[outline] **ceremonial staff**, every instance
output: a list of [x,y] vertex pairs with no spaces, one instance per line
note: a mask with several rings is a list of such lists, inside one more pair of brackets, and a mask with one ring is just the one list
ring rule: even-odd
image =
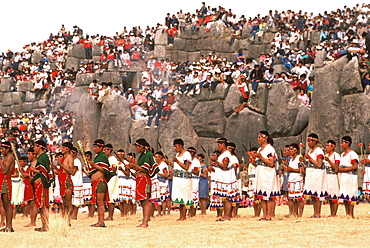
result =
[[11,142],[11,149],[14,157],[18,165],[17,169],[20,175],[23,177],[23,173],[20,168],[20,164],[16,149],[14,143]]
[[85,152],[84,146],[83,145],[81,141],[79,139],[77,142],[77,148],[81,156],[83,161],[83,165],[85,165],[82,167],[87,167],[87,171],[90,172],[89,165],[89,164],[86,157]]

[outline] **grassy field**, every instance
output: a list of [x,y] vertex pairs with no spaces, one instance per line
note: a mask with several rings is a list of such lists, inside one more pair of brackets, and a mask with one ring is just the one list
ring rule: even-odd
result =
[[[18,215],[14,223],[15,233],[1,233],[0,247],[131,247],[351,247],[370,247],[370,204],[361,204],[355,207],[356,219],[350,219],[344,216],[344,206],[340,206],[338,211],[339,217],[333,218],[309,219],[313,212],[312,206],[306,206],[303,218],[298,219],[284,217],[288,212],[288,206],[281,206],[276,208],[276,218],[270,222],[261,222],[251,217],[254,211],[250,208],[239,209],[239,218],[224,222],[215,222],[215,212],[207,212],[206,216],[197,216],[182,222],[175,222],[179,214],[173,211],[170,216],[157,217],[150,221],[148,229],[135,228],[142,216],[140,212],[133,216],[122,218],[116,212],[114,221],[106,222],[107,228],[94,228],[88,226],[96,222],[96,218],[87,218],[86,214],[79,214],[79,220],[72,222],[72,227],[67,227],[59,216],[50,215],[50,231],[46,233],[39,233],[30,228],[23,227],[29,220]],[[324,205],[322,211],[322,216],[329,216],[329,205]],[[38,218],[37,223],[42,223]]]

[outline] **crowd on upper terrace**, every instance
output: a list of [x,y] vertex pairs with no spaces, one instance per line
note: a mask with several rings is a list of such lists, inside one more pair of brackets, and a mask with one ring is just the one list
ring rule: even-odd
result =
[[[38,98],[47,97],[50,105],[61,95],[70,94],[74,87],[77,73],[102,73],[108,69],[108,62],[114,61],[115,66],[129,68],[133,60],[144,62],[146,51],[153,49],[155,32],[161,29],[169,34],[170,40],[187,26],[191,26],[192,32],[197,32],[200,25],[206,25],[207,31],[210,23],[220,20],[234,30],[230,43],[241,37],[242,32],[247,32],[252,43],[259,40],[267,29],[272,29],[276,34],[269,53],[253,59],[247,59],[242,50],[238,52],[234,61],[229,61],[225,58],[221,58],[214,52],[200,57],[199,61],[175,62],[151,57],[146,62],[147,70],[142,73],[140,89],[148,100],[151,96],[158,103],[162,96],[166,96],[168,91],[174,95],[187,94],[191,96],[199,93],[204,88],[214,90],[218,84],[224,85],[237,84],[247,102],[249,95],[255,95],[259,83],[265,83],[269,89],[276,82],[284,81],[290,84],[304,104],[310,104],[310,95],[313,91],[313,78],[309,76],[314,68],[315,57],[320,57],[323,66],[344,55],[349,57],[358,56],[361,63],[364,89],[369,87],[369,65],[368,56],[370,47],[369,30],[369,6],[365,4],[351,8],[347,7],[315,16],[302,11],[294,12],[289,10],[285,12],[271,11],[265,16],[258,15],[253,18],[239,17],[222,7],[210,8],[203,2],[201,8],[193,14],[179,12],[172,15],[168,14],[163,25],[159,24],[155,27],[143,29],[136,27],[129,31],[125,29],[111,37],[99,35],[84,35],[82,30],[75,25],[70,32],[63,26],[56,35],[51,34],[48,40],[37,44],[33,43],[25,46],[23,51],[15,53],[9,51],[0,57],[0,66],[3,72],[2,78],[13,77],[18,81],[34,81],[34,89]],[[104,54],[91,62],[81,63],[79,68],[65,69],[69,48],[72,44],[84,44],[87,59],[92,59],[92,45],[100,45]],[[312,46],[311,40],[314,31],[320,33],[320,46]],[[31,57],[34,52],[41,52],[42,62],[32,63]],[[129,95],[127,83],[124,79],[123,84],[118,90],[123,94]],[[287,72],[274,71],[274,66],[281,63],[286,67]],[[133,117],[142,116],[136,114],[138,100],[133,100]],[[16,84],[14,90],[18,89]]]

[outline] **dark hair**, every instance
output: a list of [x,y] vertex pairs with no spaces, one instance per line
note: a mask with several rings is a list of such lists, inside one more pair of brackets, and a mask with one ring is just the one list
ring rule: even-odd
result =
[[293,147],[298,150],[296,151],[299,151],[299,145],[297,143],[293,143],[289,146],[292,147]]
[[173,145],[180,145],[184,146],[184,141],[181,139],[175,139],[173,143]]
[[92,153],[90,151],[86,151],[85,154],[86,157],[87,155],[91,157],[92,157]]
[[329,140],[325,143],[329,143],[332,144],[336,146],[336,142],[332,140]]

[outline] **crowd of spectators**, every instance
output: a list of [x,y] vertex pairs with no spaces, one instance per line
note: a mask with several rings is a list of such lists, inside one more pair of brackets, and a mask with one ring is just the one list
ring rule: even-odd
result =
[[[200,94],[202,90],[215,90],[218,85],[225,87],[234,84],[239,88],[246,102],[251,97],[257,97],[258,84],[264,84],[270,89],[275,83],[284,81],[289,84],[303,104],[310,106],[314,89],[314,78],[310,75],[315,68],[328,64],[342,56],[346,56],[350,59],[355,56],[359,58],[363,85],[367,95],[370,90],[369,62],[370,36],[369,4],[356,5],[353,9],[346,6],[342,9],[317,15],[300,11],[271,11],[265,16],[258,15],[252,19],[244,16],[237,17],[233,12],[222,7],[211,8],[203,2],[201,8],[192,13],[183,14],[181,10],[175,14],[168,13],[163,25],[159,23],[155,27],[149,28],[134,27],[129,31],[125,28],[111,37],[99,35],[84,35],[84,31],[75,25],[72,31],[67,31],[63,24],[57,35],[51,34],[47,40],[38,44],[34,43],[25,46],[22,52],[14,53],[10,50],[0,56],[0,67],[3,71],[1,78],[13,77],[17,83],[23,81],[33,81],[37,99],[47,98],[50,106],[61,96],[70,94],[75,86],[76,75],[82,73],[102,73],[108,70],[108,63],[112,62],[116,67],[129,69],[132,61],[138,61],[147,67],[142,73],[140,85],[136,95],[127,81],[127,74],[122,79],[122,85],[113,87],[109,82],[98,82],[90,84],[89,91],[100,103],[104,96],[111,94],[125,95],[130,102],[133,119],[148,118],[148,127],[155,117],[155,127],[160,119],[166,119],[176,104],[178,96],[186,94],[190,97]],[[266,30],[273,29],[276,33],[271,45],[271,51],[267,54],[262,54],[257,58],[248,58],[240,49],[232,62],[214,52],[200,56],[198,61],[177,62],[152,57],[145,59],[145,52],[154,49],[155,34],[159,29],[169,34],[169,44],[173,44],[173,38],[190,26],[193,33],[198,32],[200,26],[204,24],[208,32],[212,22],[221,21],[232,30],[230,43],[241,37],[242,32],[247,32],[252,42],[260,40]],[[83,44],[87,59],[92,59],[92,45],[100,45],[104,53],[94,62],[81,63],[79,68],[65,69],[69,48],[73,44]],[[321,43],[317,46],[312,46],[311,41],[313,33],[319,34]],[[32,55],[35,51],[42,55],[42,62],[32,63]],[[285,70],[274,71],[274,66],[278,64],[284,65]],[[17,84],[12,89],[17,90]]]
[[55,154],[57,147],[61,146],[63,142],[72,142],[73,134],[73,126],[75,122],[75,117],[73,112],[65,111],[59,111],[50,113],[15,114],[16,113],[8,114],[0,114],[0,121],[1,125],[0,134],[0,139],[4,141],[8,141],[17,145],[18,152],[23,156],[27,156],[27,150],[31,147],[33,147],[35,141],[41,139],[46,142],[48,150]]

